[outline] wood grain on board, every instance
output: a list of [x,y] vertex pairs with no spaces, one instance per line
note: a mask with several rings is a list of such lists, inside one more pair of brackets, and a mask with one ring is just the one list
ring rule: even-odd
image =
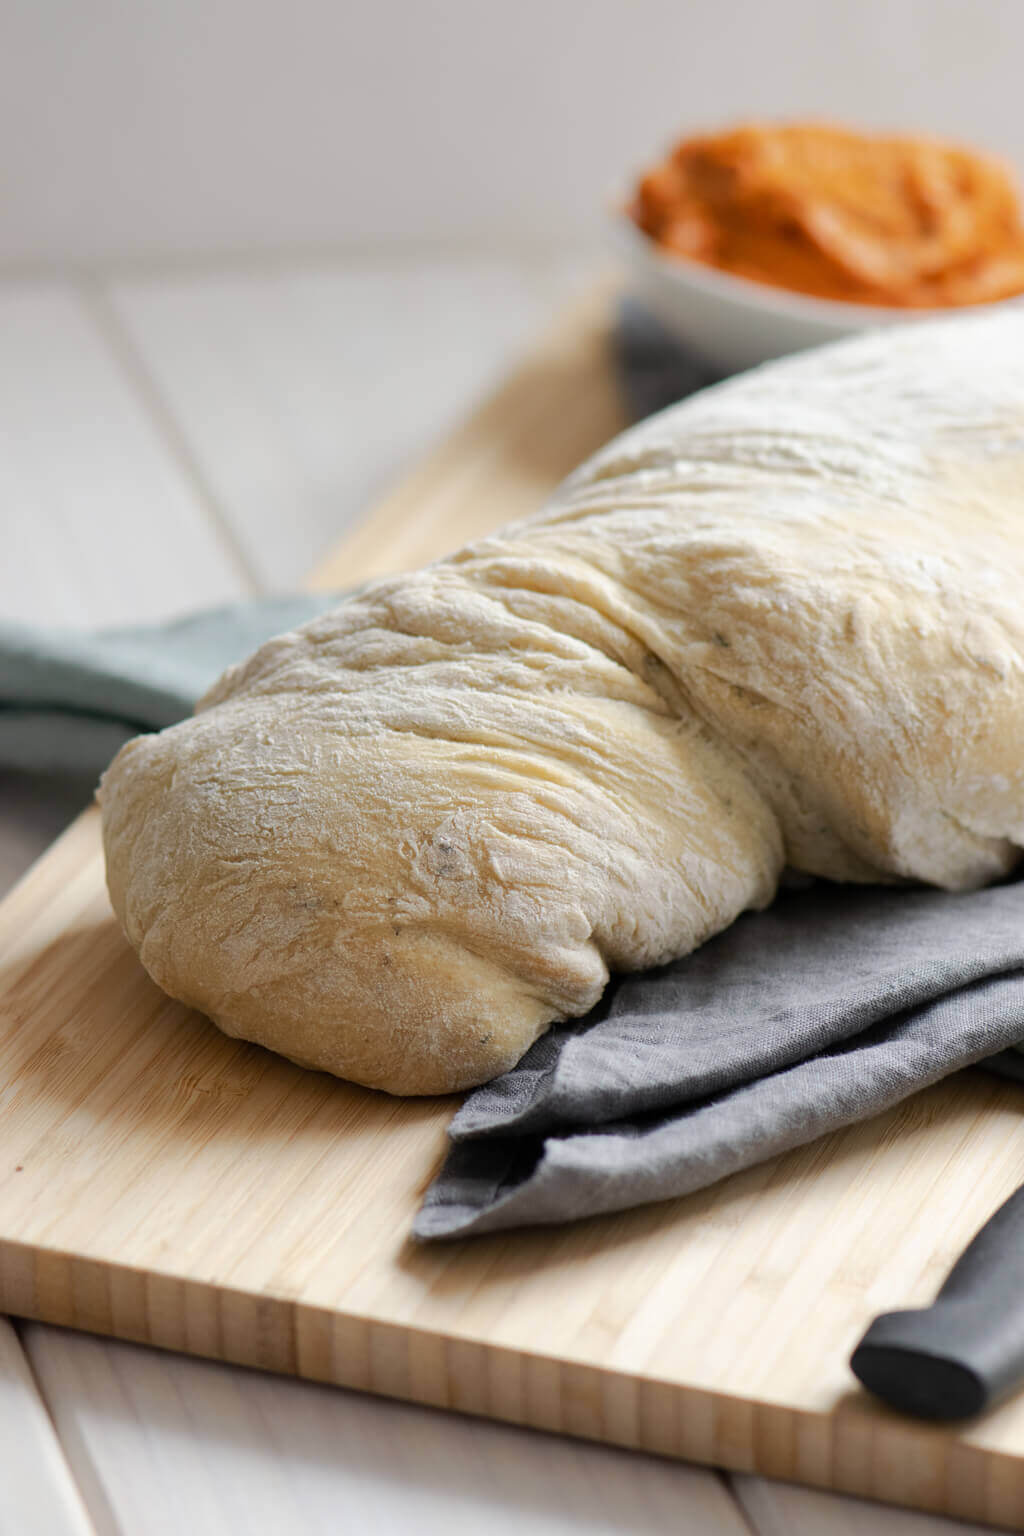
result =
[[[26,1316],[617,1444],[1011,1526],[1024,1522],[1024,1404],[1011,1404],[964,1430],[920,1425],[876,1406],[857,1390],[846,1364],[851,1346],[878,1309],[928,1299],[959,1248],[1019,1181],[1024,1159],[1021,1088],[967,1072],[888,1113],[684,1199],[575,1225],[424,1247],[409,1242],[409,1220],[440,1159],[453,1100],[398,1101],[312,1073],[225,1036],[157,991],[119,934],[105,897],[96,815],[81,816],[0,907],[0,1306]],[[571,465],[621,424],[608,358],[607,306],[603,296],[574,313],[506,385],[316,575],[333,585],[419,561],[532,508]]]

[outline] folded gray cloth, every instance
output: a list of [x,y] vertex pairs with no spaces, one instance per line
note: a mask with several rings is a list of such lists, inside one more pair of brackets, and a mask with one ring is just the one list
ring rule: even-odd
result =
[[[880,1112],[953,1071],[999,1053],[1024,1038],[1024,882],[963,895],[927,890],[822,885],[799,893],[784,892],[766,912],[748,914],[694,954],[663,969],[613,981],[599,1007],[585,1020],[554,1028],[535,1044],[514,1070],[468,1096],[449,1128],[455,1146],[425,1197],[413,1231],[421,1239],[447,1238],[520,1225],[557,1223],[688,1193],[819,1135]],[[1021,1057],[1014,1050],[985,1064],[1008,1076],[1021,1076]]]
[[94,782],[122,744],[141,731],[162,728],[189,715],[196,700],[229,664],[244,657],[266,638],[305,622],[338,601],[334,594],[320,593],[265,598],[198,614],[164,624],[98,632],[49,629],[0,622],[0,769],[62,775]]

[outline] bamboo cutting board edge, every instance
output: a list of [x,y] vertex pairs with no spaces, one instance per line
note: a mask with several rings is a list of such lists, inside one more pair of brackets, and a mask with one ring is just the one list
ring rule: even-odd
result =
[[[136,1343],[598,1442],[898,1502],[950,1514],[959,1502],[948,1480],[953,1471],[962,1485],[1020,1480],[1016,1457],[958,1443],[955,1430],[905,1420],[852,1391],[837,1411],[802,1410],[779,1398],[689,1386],[683,1401],[673,1378],[589,1364],[547,1350],[526,1352],[494,1344],[485,1338],[451,1334],[305,1304],[288,1295],[260,1294],[45,1248],[0,1240],[0,1307],[5,1312]],[[864,1467],[875,1459],[875,1442],[886,1435],[887,1461],[930,1470],[929,1479],[943,1488],[940,1499],[909,1498],[884,1475],[865,1483]],[[415,1368],[425,1357],[433,1357],[430,1373]],[[970,1503],[966,1517],[977,1517],[977,1504]],[[1018,1501],[1008,1518],[1015,1529]],[[989,1504],[988,1519],[999,1517]]]
[[[549,1234],[502,1234],[400,1259],[364,1199],[350,1226],[365,1255],[330,1243],[312,1257],[303,1248],[303,1200],[320,1222],[344,1211],[316,1159],[296,1161],[305,1139],[322,1138],[326,1162],[386,1189],[389,1220],[406,1221],[435,1162],[447,1103],[402,1106],[298,1070],[222,1036],[159,995],[110,929],[95,808],[80,816],[0,905],[0,1044],[44,1070],[36,1080],[17,1067],[2,1093],[12,1163],[18,1156],[17,1116],[42,1115],[30,1167],[5,1168],[6,1194],[0,1202],[0,1305],[17,1314],[177,1350],[738,1470],[748,1470],[1014,1528],[1024,1523],[1024,1409],[1012,1404],[965,1430],[917,1424],[874,1404],[835,1368],[811,1388],[801,1330],[834,1353],[874,1307],[928,1296],[952,1253],[1020,1179],[1024,1156],[1018,1103],[1008,1085],[940,1085],[893,1113],[696,1196]],[[623,423],[609,356],[608,287],[603,286],[555,327],[519,370],[315,572],[314,585],[332,587],[423,561],[536,507],[561,476]],[[156,1013],[139,1037],[158,1043],[145,1069],[158,1092],[133,1128],[117,1095],[131,1067],[129,1022]],[[291,1271],[266,1252],[288,1214],[243,1231],[264,1183],[276,1181],[293,1205]],[[240,1232],[218,1232],[204,1187],[232,1190],[264,1152],[262,1126],[279,1149],[232,1213]],[[743,1348],[716,1386],[700,1331],[738,1327]],[[54,1173],[35,1198],[53,1202],[49,1231],[21,1196],[39,1161]],[[67,937],[96,974],[70,979],[56,960]],[[183,1260],[167,1231],[205,1247],[202,1263]],[[63,1072],[63,1099],[46,1100],[32,1085]],[[297,1133],[285,1110],[295,1096],[314,1105]],[[191,1133],[203,1147],[186,1165],[173,1162]],[[322,1297],[351,1268],[336,1303]],[[124,1145],[104,1144],[116,1125]],[[69,1088],[89,1079],[77,1103]],[[265,1118],[247,1121],[251,1102]]]

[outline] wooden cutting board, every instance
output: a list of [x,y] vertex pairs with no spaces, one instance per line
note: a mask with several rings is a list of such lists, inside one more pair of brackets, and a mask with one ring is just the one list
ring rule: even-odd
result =
[[[408,1241],[411,1216],[441,1157],[453,1100],[399,1101],[298,1069],[260,1049],[233,1042],[155,989],[120,936],[106,900],[96,814],[81,816],[0,907],[0,1307],[17,1314],[538,1427],[1016,1527],[1024,1523],[1024,1398],[961,1431],[907,1421],[867,1400],[846,1367],[851,1347],[877,1310],[929,1300],[961,1246],[1024,1176],[1024,1089],[973,1071],[915,1097],[899,1109],[680,1200],[575,1225],[423,1247]],[[353,533],[314,578],[326,586],[417,563],[535,506],[567,469],[622,425],[609,357],[609,296],[605,290],[573,312],[490,401]]]

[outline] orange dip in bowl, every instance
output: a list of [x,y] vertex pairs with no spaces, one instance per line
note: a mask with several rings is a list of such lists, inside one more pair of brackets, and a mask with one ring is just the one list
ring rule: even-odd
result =
[[894,307],[938,307],[976,304],[1024,293],[1024,234],[1013,176],[999,161],[965,148],[924,137],[861,134],[819,122],[766,125],[751,123],[715,135],[682,140],[664,161],[643,175],[628,211],[638,226],[667,252],[767,284],[825,298]]

